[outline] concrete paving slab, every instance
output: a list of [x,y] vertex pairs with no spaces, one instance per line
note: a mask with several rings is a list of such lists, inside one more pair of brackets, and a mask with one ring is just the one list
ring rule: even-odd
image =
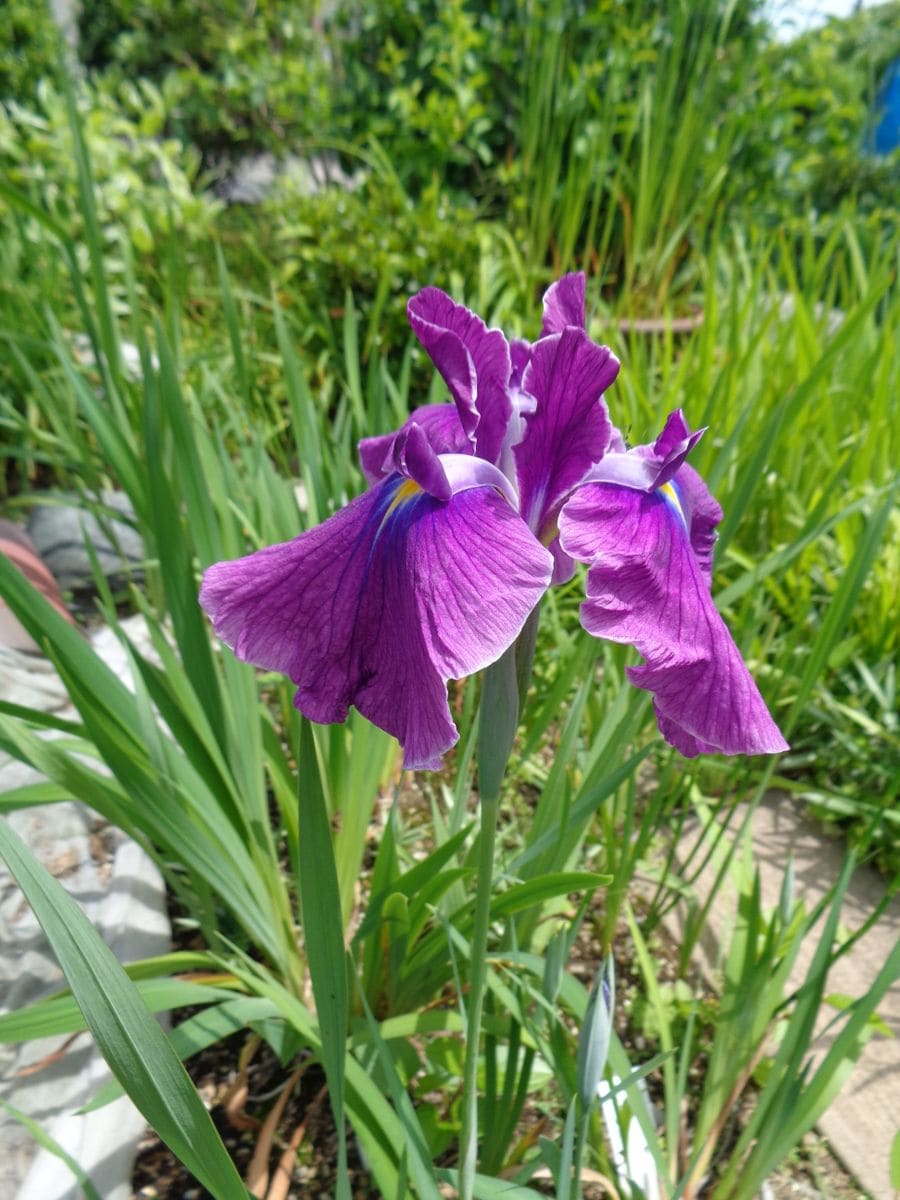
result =
[[[843,1164],[875,1200],[897,1200],[889,1178],[889,1159],[892,1141],[900,1126],[900,979],[889,990],[878,1010],[894,1037],[875,1036],[869,1041],[843,1089],[817,1126]],[[763,904],[770,909],[777,906],[787,861],[793,856],[796,898],[805,900],[808,911],[838,878],[844,861],[844,843],[804,815],[802,808],[785,795],[771,795],[755,810],[751,825],[753,857],[760,870]],[[900,937],[900,897],[895,897],[879,922],[830,970],[827,991],[857,997],[869,988]],[[848,930],[859,929],[885,894],[887,883],[873,868],[861,867],[856,871],[845,898],[840,921]],[[712,911],[708,935],[703,944],[706,968],[714,974],[728,936],[727,923],[735,913],[735,890],[728,882]],[[815,952],[818,938],[810,936],[802,946],[790,981],[794,986],[803,979]],[[820,1015],[815,1051],[823,1055],[830,1041],[822,1031],[835,1012],[825,1007]],[[710,866],[694,885],[700,898],[707,897],[716,873]],[[680,937],[683,913],[672,913],[672,932]]]
[[[122,963],[166,952],[170,947],[170,931],[165,908],[165,887],[159,872],[144,851],[82,804],[70,802],[16,811],[6,817],[44,865],[76,899]],[[0,1095],[33,1118],[81,1165],[104,1200],[128,1200],[133,1160],[146,1123],[126,1097],[91,1114],[76,1113],[111,1076],[87,1034],[74,1038],[59,1037],[0,1047]],[[35,918],[2,862],[0,862],[0,1012],[16,1010],[60,988],[65,982]],[[80,1200],[82,1193],[68,1168],[51,1153],[37,1148],[24,1128],[0,1111],[0,1196],[5,1200]],[[62,684],[51,665],[38,655],[0,651],[0,698],[74,717]],[[91,636],[96,652],[125,682],[130,678],[127,657],[110,630],[100,629]],[[0,791],[4,792],[42,779],[32,768],[0,754]],[[151,642],[141,616],[125,622],[132,640],[147,652]]]

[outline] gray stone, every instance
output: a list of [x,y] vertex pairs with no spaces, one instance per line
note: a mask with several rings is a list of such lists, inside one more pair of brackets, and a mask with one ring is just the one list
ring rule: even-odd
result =
[[228,168],[216,187],[216,191],[228,204],[259,205],[269,195],[277,174],[277,164],[274,154],[267,151],[244,156]]
[[337,155],[332,152],[321,152],[303,157],[288,154],[282,162],[279,174],[284,185],[296,194],[305,195],[313,195],[330,188],[338,188],[344,191],[353,191],[359,188],[366,178],[366,171],[358,170],[350,174],[344,171]]
[[92,545],[101,570],[111,582],[116,583],[140,576],[145,554],[142,539],[130,522],[135,517],[128,495],[120,492],[104,492],[100,499],[105,508],[121,515],[95,515],[84,508],[78,496],[71,493],[58,496],[59,503],[42,504],[34,508],[29,516],[27,530],[39,555],[53,574],[62,589],[89,591],[95,589],[88,544]]
[[323,152],[308,156],[287,155],[279,160],[269,150],[245,155],[236,161],[220,163],[221,178],[216,186],[216,193],[229,204],[260,205],[276,191],[286,191],[294,195],[311,196],[329,188],[351,191],[359,187],[365,177],[365,172],[359,171],[349,174],[344,171],[337,156],[331,152]]
[[[167,952],[170,942],[168,923],[159,899],[165,894],[158,871],[139,847],[102,823],[84,806],[73,802],[12,813],[8,819],[38,858],[75,898],[119,959],[127,961]],[[126,1098],[83,1116],[77,1112],[112,1076],[86,1033],[75,1038],[57,1037],[0,1047],[0,1095],[39,1122],[48,1134],[80,1164],[105,1200],[126,1200],[136,1146],[146,1122]],[[44,940],[42,929],[4,866],[0,872],[0,988],[4,1010],[19,1009],[64,985],[62,974]],[[77,1200],[81,1193],[69,1169],[55,1155],[35,1148],[27,1131],[15,1122],[0,1123],[0,1194],[20,1200]]]
[[[828,337],[834,336],[842,326],[846,318],[846,314],[841,310],[828,307],[821,302],[817,302],[813,305],[812,314],[816,322],[824,321]],[[778,297],[769,299],[768,304],[776,309],[777,315],[780,322],[787,323],[794,320],[796,312],[796,299],[792,293],[784,293]]]
[[[170,946],[164,884],[156,867],[140,847],[104,822],[82,803],[66,802],[12,812],[7,818],[46,869],[72,894],[120,961],[127,962],[167,952]],[[109,1070],[86,1033],[75,1038],[57,1037],[0,1047],[0,1096],[39,1122],[46,1132],[78,1162],[105,1200],[129,1200],[132,1166],[145,1121],[126,1097],[87,1115],[76,1112],[110,1079]],[[0,861],[0,1011],[15,1011],[64,986],[63,977],[36,919],[4,864]],[[81,1191],[68,1168],[51,1152],[37,1148],[25,1128],[0,1110],[0,1198],[8,1200],[81,1200]],[[130,676],[126,655],[111,630],[97,630],[91,638],[98,656],[126,682]],[[42,780],[40,774],[24,764],[0,754],[0,793]],[[153,651],[144,619],[135,615],[122,623],[131,640],[150,657]],[[74,712],[60,704],[61,680],[56,689],[47,687],[53,669],[45,663],[44,694],[49,690],[54,710],[71,717]],[[27,691],[28,677],[25,668],[0,695],[19,695],[10,686]],[[36,707],[43,697],[34,692],[18,699]]]
[[[39,654],[0,645],[0,701],[35,708],[43,712],[59,713],[69,705],[68,695],[64,685],[54,666],[45,658]],[[9,786],[4,777],[0,790],[8,790]]]
[[[121,340],[118,347],[121,369],[125,378],[133,382],[140,382],[143,377],[143,365],[139,348],[133,343]],[[86,333],[76,333],[71,335],[71,343],[76,359],[83,365],[96,370],[98,365],[92,342]],[[154,371],[159,370],[159,361],[157,355],[150,353],[150,364]],[[97,393],[103,395],[103,389],[99,388]]]
[[[873,1036],[866,1045],[848,1080],[817,1125],[836,1155],[874,1200],[895,1200],[889,1177],[889,1158],[892,1141],[900,1125],[900,979],[889,990],[877,1011],[894,1037]],[[753,860],[760,870],[762,903],[770,910],[776,908],[788,859],[793,858],[796,900],[804,900],[808,912],[837,880],[844,862],[844,839],[829,837],[787,796],[772,793],[754,812],[750,830]],[[895,896],[878,923],[833,965],[828,977],[826,993],[858,997],[868,991],[900,937],[900,896]],[[841,913],[841,926],[852,931],[861,927],[885,894],[887,885],[873,868],[858,867],[847,891]],[[715,901],[701,946],[709,975],[713,980],[728,939],[737,897],[727,880]],[[825,1004],[819,1014],[813,1053],[817,1062],[825,1054],[835,1034],[827,1029],[836,1012]],[[802,944],[788,986],[798,987],[807,973],[819,939],[815,934]],[[710,864],[694,885],[699,899],[705,901],[715,881],[715,864]],[[684,911],[677,909],[670,916],[669,925],[676,937],[680,936]],[[740,815],[736,817],[731,828],[740,828]]]

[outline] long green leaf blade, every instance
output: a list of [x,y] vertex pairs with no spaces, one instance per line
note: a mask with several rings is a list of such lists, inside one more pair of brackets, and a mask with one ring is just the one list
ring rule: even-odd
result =
[[247,1200],[246,1190],[208,1114],[181,1063],[162,1030],[147,1009],[119,963],[73,899],[34,858],[7,823],[0,821],[0,851],[35,913],[68,980],[100,1051],[138,1109],[179,1159],[218,1200]]
[[308,720],[302,719],[300,729],[300,747],[298,769],[299,797],[299,835],[300,891],[305,938],[322,1044],[322,1054],[339,1140],[337,1200],[350,1200],[344,1113],[344,1075],[349,1001],[340,894],[326,800],[321,780],[313,736]]

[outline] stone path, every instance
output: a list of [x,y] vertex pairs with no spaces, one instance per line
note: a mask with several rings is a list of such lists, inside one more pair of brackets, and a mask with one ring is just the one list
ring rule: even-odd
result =
[[[122,963],[167,952],[171,945],[163,880],[149,857],[124,835],[104,823],[84,805],[70,802],[16,811],[7,818],[35,855],[76,899]],[[103,1200],[128,1200],[133,1160],[146,1123],[126,1097],[83,1117],[76,1113],[111,1075],[88,1035],[82,1033],[71,1042],[65,1036],[0,1047],[0,1096],[33,1118],[84,1168]],[[64,980],[34,916],[0,859],[0,1012],[19,1009],[64,986]],[[54,1154],[37,1148],[24,1127],[0,1110],[0,1197],[4,1200],[81,1200],[82,1193],[69,1169]],[[0,651],[0,698],[72,716],[63,684],[44,658],[6,648]],[[124,651],[108,629],[100,629],[91,638],[97,652],[125,681],[128,677]],[[26,766],[0,754],[0,793],[42,778]],[[150,642],[142,617],[124,621],[137,645],[146,648]]]
[[[888,991],[877,1012],[894,1033],[892,1038],[876,1035],[867,1044],[850,1077],[818,1125],[836,1155],[874,1200],[896,1200],[897,1194],[890,1185],[889,1158],[893,1139],[900,1127],[900,979]],[[788,857],[793,855],[796,898],[805,900],[808,911],[838,878],[845,858],[843,840],[829,838],[789,797],[774,795],[761,804],[753,816],[751,833],[754,862],[759,866],[763,903],[769,909],[777,906]],[[881,920],[832,967],[826,991],[855,997],[866,993],[900,937],[900,896],[895,896]],[[858,868],[845,897],[840,924],[851,931],[860,927],[886,892],[886,882],[873,868]],[[734,891],[725,885],[722,905],[713,909],[709,937],[703,946],[707,967],[713,970],[721,950],[724,921],[734,910]],[[803,979],[816,949],[817,937],[809,937],[801,948],[790,982],[795,985]],[[834,1009],[824,1008],[820,1016],[816,1052],[825,1052],[829,1043],[821,1031],[834,1015]],[[711,869],[702,875],[696,885],[699,896],[707,896],[715,875]],[[672,919],[673,930],[678,937],[680,924],[677,912]]]

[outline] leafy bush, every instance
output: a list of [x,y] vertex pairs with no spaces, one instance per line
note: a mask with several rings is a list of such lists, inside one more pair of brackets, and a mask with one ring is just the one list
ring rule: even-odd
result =
[[510,84],[512,63],[519,52],[523,33],[522,16],[512,5],[497,2],[473,5],[462,0],[408,4],[387,0],[365,5],[343,0],[331,29],[336,68],[335,127],[349,142],[374,136],[385,148],[405,185],[424,186],[435,176],[465,186],[491,187],[481,176],[513,145],[515,110]]
[[81,52],[85,65],[114,79],[144,77],[158,83],[173,101],[167,131],[199,146],[208,155],[243,144],[275,149],[321,135],[329,107],[329,67],[322,42],[302,6],[278,0],[261,0],[250,9],[242,0],[190,3],[185,0],[102,0],[84,7],[80,20]]
[[317,313],[328,312],[334,315],[342,312],[348,288],[362,308],[373,334],[366,347],[404,345],[410,335],[405,313],[406,298],[427,283],[454,275],[469,284],[477,277],[481,226],[473,209],[454,202],[436,185],[426,188],[416,200],[409,196],[395,179],[374,170],[356,192],[328,189],[311,196],[298,194],[288,180],[266,203],[266,218],[277,282],[298,297],[298,302]]
[[893,2],[862,11],[847,20],[836,20],[785,45],[774,45],[760,58],[758,91],[751,115],[755,128],[751,153],[742,165],[756,213],[777,224],[783,215],[802,208],[815,214],[828,213],[850,198],[863,214],[882,208],[896,210],[900,193],[900,157],[876,158],[864,149],[871,125],[878,84],[888,66],[900,53],[900,4]]
[[[223,205],[201,186],[199,152],[160,135],[166,118],[163,95],[144,79],[134,84],[124,84],[116,91],[84,84],[78,95],[83,133],[91,154],[98,234],[94,249],[102,261],[119,312],[130,306],[127,267],[133,257],[139,292],[152,288],[154,277],[176,246],[180,263],[194,262]],[[47,236],[45,221],[81,240],[88,232],[80,196],[77,161],[65,97],[46,81],[39,86],[39,106],[0,105],[0,178],[47,215],[43,219],[33,211],[23,213],[0,196],[0,324],[34,336],[36,345],[46,347],[27,369],[17,354],[5,354],[0,361],[0,393],[16,397],[23,406],[33,385],[29,374],[60,369],[41,332],[44,308],[49,302],[66,329],[86,329],[57,236]],[[75,252],[83,279],[89,277],[91,256],[84,241]],[[29,464],[23,459],[20,479],[32,477],[40,455]]]
[[5,0],[0,7],[0,47],[4,47],[0,59],[0,100],[15,99],[25,102],[34,100],[40,80],[56,75],[58,32],[49,11],[49,5],[30,3],[26,0]]
[[[84,84],[79,96],[85,136],[93,166],[100,224],[115,241],[118,224],[126,228],[135,249],[150,252],[162,232],[171,227],[192,239],[208,232],[221,203],[200,190],[200,153],[164,136],[167,108],[163,94],[145,79],[123,84],[116,90]],[[10,182],[40,201],[49,211],[56,211],[61,203],[77,224],[76,207],[77,177],[70,124],[63,95],[46,82],[39,87],[39,107],[29,109],[14,102],[0,107],[0,172]]]

